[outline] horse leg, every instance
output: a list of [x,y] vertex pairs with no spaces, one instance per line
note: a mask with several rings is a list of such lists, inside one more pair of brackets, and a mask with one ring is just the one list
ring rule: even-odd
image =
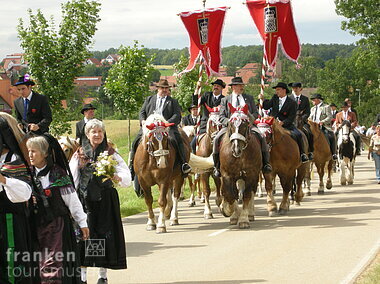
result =
[[[153,198],[151,190],[151,187],[147,187],[142,184],[141,185],[144,190],[144,196],[145,202],[148,208],[148,219],[147,223],[146,230],[151,231],[156,230],[156,222],[155,217],[152,206],[153,202]],[[141,180],[140,183],[142,183]]]
[[283,189],[283,194],[282,201],[280,205],[279,214],[281,215],[285,215],[289,209],[290,204],[289,199],[289,194],[291,190],[293,182],[293,177],[286,177],[280,176],[280,182]]
[[310,163],[306,163],[308,164],[305,171],[304,183],[304,187],[308,190],[306,190],[306,194],[307,196],[311,196],[311,188],[310,190],[311,182],[311,172],[312,164]]
[[333,170],[333,166],[335,161],[331,160],[328,162],[327,171],[328,169],[327,174],[328,175],[327,178],[326,187],[329,191],[331,189],[333,185],[332,184],[332,178],[331,178]]
[[204,219],[212,219],[213,217],[209,199],[211,191],[209,183],[209,178],[210,174],[209,173],[205,173],[201,175],[201,181],[205,198],[204,215]]
[[168,190],[166,195],[166,199],[167,201],[164,213],[165,214],[165,218],[167,219],[169,218],[173,207],[173,203],[172,192],[174,190]]
[[173,207],[171,211],[170,220],[170,226],[179,225],[178,216],[178,203],[182,186],[182,185],[184,182],[184,180],[180,174],[179,173],[173,183],[174,192],[173,194],[174,198]]
[[216,189],[216,199],[215,201],[217,206],[219,207],[222,201],[222,198],[220,190],[221,186],[221,181],[219,177],[215,177],[213,176],[214,181]]
[[271,174],[266,174],[264,175],[266,194],[267,192],[267,204],[268,216],[271,217],[275,216],[277,212],[277,205],[275,199],[274,200],[273,189],[272,191],[273,186],[272,182],[273,178],[272,178]]
[[346,168],[344,158],[341,160],[340,161],[340,181],[341,185],[346,185]]
[[234,225],[238,224],[238,222],[240,214],[241,209],[240,209],[237,201],[235,201],[231,206],[233,211],[232,215],[230,217],[230,225]]
[[352,175],[353,169],[353,165],[352,161],[350,161],[347,157],[347,163],[348,171],[347,169],[348,174],[347,181],[348,185],[352,185],[354,181],[353,180],[353,173]]
[[238,223],[239,229],[246,229],[250,228],[249,218],[249,214],[250,208],[254,202],[254,194],[252,194],[252,189],[251,185],[247,184],[246,185],[243,197],[243,204],[242,209],[238,218]]
[[159,185],[160,193],[158,201],[160,213],[159,214],[157,226],[156,233],[166,233],[165,216],[165,211],[167,203],[167,195],[170,185],[170,183],[166,182],[168,183],[163,183]]
[[264,180],[262,172],[260,172],[259,177],[259,184],[257,194],[258,197],[263,197],[263,192],[262,188],[263,180]]
[[306,174],[307,170],[309,167],[308,163],[301,165],[297,170],[297,174],[295,182],[296,190],[295,195],[295,199],[296,205],[300,205],[300,203],[302,200],[304,196],[303,190],[302,187],[303,181]]
[[323,180],[324,176],[324,164],[317,164],[316,167],[317,165],[317,170],[319,177],[319,183],[318,194],[324,194],[324,184]]
[[189,184],[191,192],[191,193],[188,205],[190,206],[188,207],[194,207],[196,205],[195,200],[196,181],[195,179],[193,184],[192,177],[190,176],[188,176]]

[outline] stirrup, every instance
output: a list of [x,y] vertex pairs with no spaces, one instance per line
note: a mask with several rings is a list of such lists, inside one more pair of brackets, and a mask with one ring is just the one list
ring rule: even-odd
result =
[[301,162],[304,163],[308,162],[309,159],[308,158],[306,154],[304,153],[302,154],[301,155]]
[[335,153],[334,155],[333,153],[332,158],[334,161],[338,160],[338,157]]
[[269,164],[265,164],[262,169],[263,174],[267,174],[271,172],[272,172],[272,168],[270,164],[268,163]]
[[188,163],[184,163],[184,165],[183,163],[181,169],[184,174],[186,174],[190,173],[192,169],[190,165]]
[[313,160],[314,157],[313,152],[309,152],[308,157],[309,160]]
[[221,175],[220,170],[215,167],[214,166],[213,175],[216,177],[221,177]]

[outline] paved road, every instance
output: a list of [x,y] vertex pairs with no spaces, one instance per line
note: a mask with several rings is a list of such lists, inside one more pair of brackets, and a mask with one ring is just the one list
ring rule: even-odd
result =
[[[235,226],[230,226],[227,219],[218,212],[213,200],[214,220],[203,220],[203,206],[198,202],[195,208],[188,208],[186,201],[181,202],[179,211],[180,225],[175,227],[168,227],[168,234],[159,234],[145,231],[146,213],[129,217],[124,220],[129,269],[121,271],[110,271],[108,276],[110,284],[123,283],[205,283],[209,284],[224,283],[238,284],[253,283],[349,283],[377,250],[380,238],[380,186],[376,182],[374,176],[374,163],[366,160],[363,155],[357,158],[355,183],[351,186],[339,186],[338,173],[333,176],[334,187],[322,196],[317,194],[317,179],[315,175],[312,185],[313,196],[305,197],[301,206],[292,205],[288,216],[268,217],[265,207],[265,198],[256,199],[256,219],[248,230],[240,230]],[[89,283],[96,283],[97,269],[89,269]],[[279,205],[281,195],[277,194],[276,199]]]

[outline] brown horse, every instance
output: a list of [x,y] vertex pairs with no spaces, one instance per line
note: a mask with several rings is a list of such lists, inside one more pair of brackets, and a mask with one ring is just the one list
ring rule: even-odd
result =
[[70,161],[71,158],[75,152],[76,152],[80,145],[79,145],[78,141],[74,139],[67,136],[60,136],[59,138],[58,136],[58,141],[68,161]]
[[[270,161],[273,169],[271,173],[265,175],[265,186],[268,196],[272,195],[274,179],[278,174],[283,191],[282,201],[280,205],[279,212],[280,216],[286,214],[290,206],[289,196],[294,184],[296,185],[295,200],[299,205],[303,198],[302,183],[306,170],[306,164],[302,164],[300,160],[300,154],[298,146],[295,140],[291,136],[289,131],[285,129],[272,117],[258,123],[258,127],[265,136],[270,148]],[[272,196],[273,200],[268,199],[268,206],[276,206],[273,196]],[[273,208],[271,212],[275,212]]]
[[[134,166],[138,180],[144,192],[145,201],[148,207],[148,215],[147,230],[156,230],[157,233],[166,233],[165,217],[170,216],[171,225],[178,225],[178,200],[180,196],[184,179],[179,165],[175,165],[176,155],[175,149],[171,144],[168,137],[169,127],[174,124],[168,123],[161,115],[153,114],[147,118],[145,125],[143,125],[143,136],[140,144],[138,145],[134,161]],[[151,189],[157,183],[160,193],[158,201],[160,212],[157,225],[152,207],[153,199]],[[188,137],[182,132],[181,132],[184,143],[187,159],[189,159],[190,153],[190,147]],[[171,205],[171,189],[174,189],[174,201]]]
[[[214,138],[222,126],[219,121],[220,107],[210,108],[206,103],[206,107],[209,112],[209,118],[207,124],[206,133],[200,136],[196,153],[197,156],[205,157],[209,157],[212,153],[213,149],[212,148]],[[205,199],[204,216],[205,219],[209,219],[213,218],[212,212],[210,204],[209,199],[211,192],[209,181],[210,176],[212,176],[215,183],[217,196],[216,201],[217,206],[219,206],[221,202],[220,188],[221,184],[220,178],[212,175],[210,171],[204,171],[200,176],[200,180],[202,187],[203,191],[203,195]]]
[[[256,192],[259,178],[259,174],[262,167],[262,159],[260,143],[257,137],[251,132],[248,114],[248,104],[241,108],[235,108],[228,104],[229,109],[232,114],[229,120],[227,131],[221,142],[220,155],[221,184],[222,202],[219,207],[222,214],[226,217],[230,217],[230,224],[238,224],[240,229],[250,228],[249,220],[254,221],[254,195]],[[238,207],[238,198],[242,199],[242,208]]]
[[318,194],[324,194],[324,181],[323,181],[325,170],[326,165],[327,167],[327,173],[328,175],[326,185],[327,190],[332,188],[332,182],[331,178],[333,165],[332,155],[331,154],[329,145],[327,140],[325,136],[320,128],[319,124],[309,120],[308,122],[312,131],[314,139],[314,157],[313,161],[316,166],[319,177],[319,183]]

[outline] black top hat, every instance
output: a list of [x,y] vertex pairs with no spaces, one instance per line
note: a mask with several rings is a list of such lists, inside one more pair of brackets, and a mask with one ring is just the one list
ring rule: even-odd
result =
[[222,80],[220,79],[218,79],[211,83],[212,85],[217,84],[221,86],[223,87],[221,88],[225,88],[226,87],[226,83]]
[[323,96],[322,98],[321,94],[317,93],[313,94],[312,94],[310,98],[311,100],[316,99],[323,100]]
[[331,103],[330,106],[331,107],[337,107],[335,103]]
[[15,86],[22,85],[33,86],[35,85],[35,81],[34,83],[30,78],[30,75],[29,74],[25,74],[24,76],[19,77],[19,80],[13,85]]
[[244,85],[244,83],[241,77],[234,77],[233,79],[232,77],[231,84],[230,82],[229,86],[236,85]]
[[300,87],[301,89],[302,85],[300,82],[296,82],[294,83],[289,83],[288,86],[291,87]]
[[285,89],[287,94],[290,93],[290,92],[286,83],[280,82],[278,82],[276,86],[272,87],[274,89],[279,88],[277,87]]
[[98,109],[90,103],[91,104],[85,104],[81,110],[81,113],[84,114],[84,111],[92,109]]
[[196,108],[198,108],[198,106],[194,104],[192,104],[192,105],[188,107],[188,110],[190,113],[191,109]]

